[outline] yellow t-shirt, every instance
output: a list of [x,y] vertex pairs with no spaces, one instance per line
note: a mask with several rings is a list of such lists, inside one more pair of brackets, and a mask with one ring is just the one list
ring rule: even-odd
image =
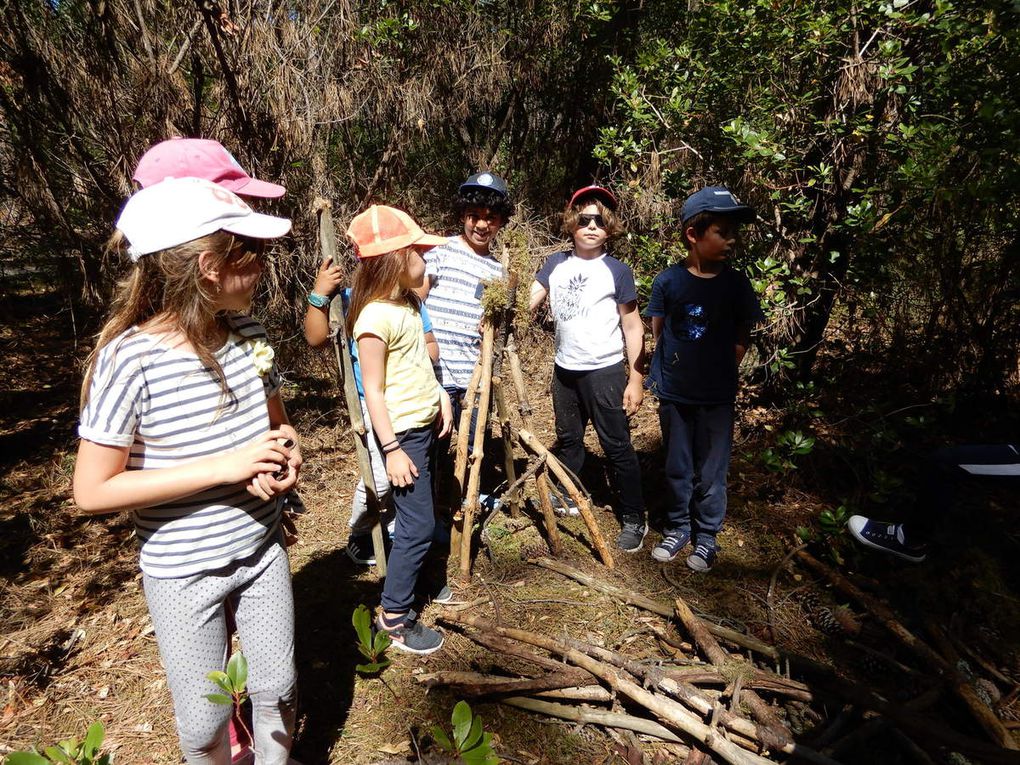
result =
[[440,385],[436,377],[427,351],[420,313],[408,306],[379,301],[374,301],[363,308],[353,328],[353,336],[357,341],[367,334],[375,335],[384,341],[387,349],[385,365],[384,395],[393,430],[397,433],[431,424],[438,415],[440,407]]

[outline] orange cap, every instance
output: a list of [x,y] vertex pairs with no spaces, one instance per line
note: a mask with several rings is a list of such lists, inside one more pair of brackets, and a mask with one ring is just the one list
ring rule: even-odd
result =
[[406,213],[398,209],[382,205],[372,205],[368,209],[354,217],[345,233],[354,245],[358,259],[377,256],[412,246],[423,249],[445,244],[447,240],[443,237],[428,234]]

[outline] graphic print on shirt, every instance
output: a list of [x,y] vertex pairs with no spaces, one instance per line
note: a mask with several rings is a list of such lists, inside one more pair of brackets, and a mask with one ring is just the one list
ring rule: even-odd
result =
[[577,274],[569,279],[566,285],[562,287],[557,299],[553,304],[556,310],[556,321],[569,321],[583,315],[586,309],[582,305],[581,298],[587,286],[587,275]]
[[703,305],[695,303],[684,303],[679,311],[672,316],[673,326],[673,331],[676,337],[681,340],[697,341],[701,339],[707,331],[708,321],[707,311]]

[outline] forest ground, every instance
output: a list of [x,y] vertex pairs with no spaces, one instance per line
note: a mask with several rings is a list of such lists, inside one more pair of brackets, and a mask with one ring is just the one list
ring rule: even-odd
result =
[[[0,694],[0,753],[82,734],[95,718],[107,727],[107,746],[123,764],[180,762],[167,687],[143,599],[130,523],[123,516],[88,518],[76,513],[70,495],[82,340],[71,313],[51,295],[8,299],[0,333],[4,362],[0,371]],[[819,513],[850,501],[867,512],[900,495],[921,447],[965,437],[967,431],[1004,436],[1017,424],[957,401],[952,411],[917,399],[901,372],[858,357],[829,367],[843,370],[838,380],[782,408],[760,404],[753,388],[743,390],[731,472],[730,508],[717,565],[709,575],[690,572],[680,559],[663,567],[647,554],[661,532],[662,486],[660,440],[654,400],[648,397],[632,425],[653,529],[640,554],[620,555],[612,572],[598,564],[580,519],[561,520],[567,563],[668,604],[679,595],[707,618],[833,665],[844,675],[873,686],[893,700],[904,701],[925,687],[925,675],[895,668],[913,663],[861,609],[833,592],[807,571],[788,563],[778,570],[801,525],[817,530]],[[441,652],[424,658],[395,654],[381,681],[359,677],[350,612],[359,604],[378,605],[379,586],[373,571],[353,565],[343,552],[356,467],[329,355],[295,351],[281,354],[288,372],[287,405],[305,442],[301,494],[309,512],[299,520],[300,542],[290,550],[295,594],[300,711],[295,757],[305,763],[372,763],[427,747],[429,725],[448,722],[456,698],[442,690],[425,691],[414,675],[448,669],[488,670],[512,665],[453,631]],[[998,669],[1002,719],[1020,721],[1020,701],[1009,693],[1020,683],[1020,534],[1015,493],[994,485],[966,492],[959,511],[941,533],[928,564],[914,566],[857,550],[840,533],[814,546],[824,560],[840,553],[856,581],[889,601],[914,628],[933,618],[979,658]],[[469,586],[456,589],[459,601],[480,601],[473,613],[551,635],[565,634],[649,660],[677,659],[648,629],[666,622],[529,563],[527,557],[543,550],[542,536],[499,518]],[[588,724],[556,723],[504,705],[472,701],[502,758],[515,763],[635,762],[625,739]],[[522,349],[539,438],[552,443],[550,340],[533,332]],[[760,453],[791,420],[791,406],[805,408],[794,421],[809,424],[817,440],[811,453],[778,473],[765,468]],[[888,731],[844,755],[845,762],[908,762],[907,750]],[[581,477],[599,505],[608,504],[604,461],[590,432],[590,457]],[[806,719],[788,721],[809,742],[840,716],[841,708],[816,704]],[[978,738],[980,733],[946,696],[928,714]],[[818,612],[834,612],[860,628],[852,644],[844,633],[827,634]],[[654,762],[673,762],[681,755],[668,744],[645,742],[644,751]],[[602,532],[611,544],[619,528],[610,511],[596,511]],[[424,619],[432,622],[438,607],[428,606]],[[770,618],[768,589],[775,583]],[[500,479],[488,470],[488,487]],[[298,337],[283,341],[297,349]]]

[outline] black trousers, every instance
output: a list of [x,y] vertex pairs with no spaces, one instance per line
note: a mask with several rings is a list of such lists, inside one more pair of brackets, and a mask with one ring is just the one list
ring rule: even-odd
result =
[[584,435],[589,420],[593,423],[600,443],[611,466],[612,488],[617,496],[616,511],[622,522],[643,523],[645,515],[640,468],[630,437],[628,418],[623,408],[623,395],[626,384],[626,370],[622,364],[618,363],[608,367],[584,371],[572,371],[555,366],[553,381],[553,398],[557,443],[553,451],[563,464],[576,474],[580,473],[585,458]]

